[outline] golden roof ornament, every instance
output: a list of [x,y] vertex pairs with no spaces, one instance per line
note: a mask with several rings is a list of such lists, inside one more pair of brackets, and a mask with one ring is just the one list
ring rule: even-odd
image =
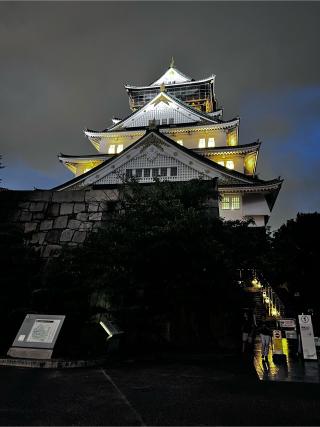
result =
[[160,86],[160,92],[166,92],[165,84],[162,82]]
[[172,56],[170,64],[170,68],[174,68],[174,57]]

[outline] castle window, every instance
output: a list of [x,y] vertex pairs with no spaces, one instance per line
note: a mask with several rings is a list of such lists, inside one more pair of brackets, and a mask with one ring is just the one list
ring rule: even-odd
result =
[[144,169],[144,177],[150,177],[151,173],[151,169]]
[[115,154],[116,150],[115,152],[115,145],[113,144],[111,145],[110,145],[108,150],[108,154]]
[[167,123],[167,119],[162,119],[161,123],[163,124],[161,125],[166,125]]
[[180,139],[176,141],[178,144],[183,146],[183,140]]
[[232,196],[231,199],[231,207],[232,211],[234,209],[240,209],[240,196]]
[[135,172],[135,176],[138,178],[142,177],[142,169],[136,169]]
[[208,139],[208,145],[209,149],[211,147],[215,147],[215,139],[211,137],[211,138]]
[[221,204],[221,208],[224,210],[233,210],[240,209],[240,196],[231,196],[223,195],[222,197]]
[[170,176],[177,176],[177,167],[171,167],[170,170]]
[[133,175],[133,170],[131,169],[126,169],[126,176],[127,178],[131,178]]
[[169,124],[174,124],[174,118],[169,118]]
[[199,139],[198,148],[205,148],[205,138],[201,138]]
[[157,177],[159,174],[159,169],[157,168],[152,168],[152,177]]
[[167,168],[163,167],[161,168],[160,169],[160,175],[163,176],[167,176]]
[[226,168],[230,169],[234,169],[234,162],[231,160],[227,160],[226,163]]
[[123,151],[123,144],[119,144],[118,146],[117,144],[117,153],[121,153],[119,152]]

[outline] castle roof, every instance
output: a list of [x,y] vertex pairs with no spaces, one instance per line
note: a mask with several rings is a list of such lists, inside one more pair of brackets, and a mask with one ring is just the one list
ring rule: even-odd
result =
[[179,70],[175,67],[173,61],[172,61],[169,68],[165,72],[165,73],[152,83],[149,85],[140,86],[134,85],[125,84],[125,88],[129,91],[132,90],[140,90],[149,89],[155,87],[159,87],[164,84],[166,86],[170,87],[182,85],[199,84],[203,83],[210,82],[214,83],[215,75],[212,75],[204,79],[196,80],[186,75]]
[[[116,156],[106,160],[102,163],[89,171],[55,188],[55,190],[63,190],[74,186],[81,183],[81,182],[86,185],[92,185],[95,179],[98,180],[101,176],[99,172],[103,169],[109,166],[114,167],[113,163],[115,163],[120,159],[130,159],[132,156],[128,153],[135,152],[135,149],[144,144],[150,144],[147,139],[152,136],[166,143],[175,149],[173,156],[177,156],[178,152],[184,153],[189,161],[189,165],[192,158],[205,167],[210,169],[203,170],[209,175],[216,171],[220,177],[222,177],[226,184],[234,184],[239,186],[249,187],[253,185],[258,189],[260,185],[265,186],[267,182],[254,177],[249,176],[239,172],[225,168],[225,167],[214,162],[201,155],[178,144],[174,141],[158,131],[153,130],[148,132],[143,136]],[[271,182],[276,186],[281,184],[281,180]],[[86,179],[91,177],[93,179]]]

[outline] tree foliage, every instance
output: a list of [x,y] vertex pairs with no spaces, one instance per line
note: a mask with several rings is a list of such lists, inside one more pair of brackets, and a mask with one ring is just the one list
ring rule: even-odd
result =
[[[142,186],[134,182],[123,186],[120,201],[113,213],[109,213],[105,226],[87,240],[81,248],[64,251],[59,260],[51,264],[46,286],[53,291],[49,301],[59,304],[63,310],[82,307],[87,316],[95,310],[105,310],[113,313],[128,330],[135,323],[136,329],[154,331],[157,323],[182,324],[185,316],[185,329],[194,329],[194,334],[198,336],[210,325],[209,313],[225,317],[235,312],[241,306],[239,290],[236,286],[238,276],[237,269],[246,265],[254,265],[259,259],[267,242],[265,235],[252,228],[245,222],[226,223],[213,216],[211,200],[216,197],[211,182],[194,181],[186,183],[155,182],[153,186]],[[187,323],[193,318],[193,325]],[[89,299],[94,307],[88,305]]]
[[319,284],[319,269],[318,265],[320,257],[320,248],[319,244],[320,234],[320,213],[299,213],[296,218],[290,220],[285,224],[281,226],[274,236],[273,241],[271,267],[271,276],[274,284],[285,288],[290,296],[298,302],[297,309],[302,310],[306,310],[312,308],[319,312],[320,289]]

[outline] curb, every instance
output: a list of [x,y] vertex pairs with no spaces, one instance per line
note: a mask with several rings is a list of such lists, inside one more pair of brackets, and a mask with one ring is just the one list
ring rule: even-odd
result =
[[106,358],[101,359],[89,360],[74,360],[52,359],[45,360],[41,359],[30,359],[0,358],[0,367],[12,367],[35,368],[57,369],[78,368],[82,368],[97,367],[102,365],[106,362]]

